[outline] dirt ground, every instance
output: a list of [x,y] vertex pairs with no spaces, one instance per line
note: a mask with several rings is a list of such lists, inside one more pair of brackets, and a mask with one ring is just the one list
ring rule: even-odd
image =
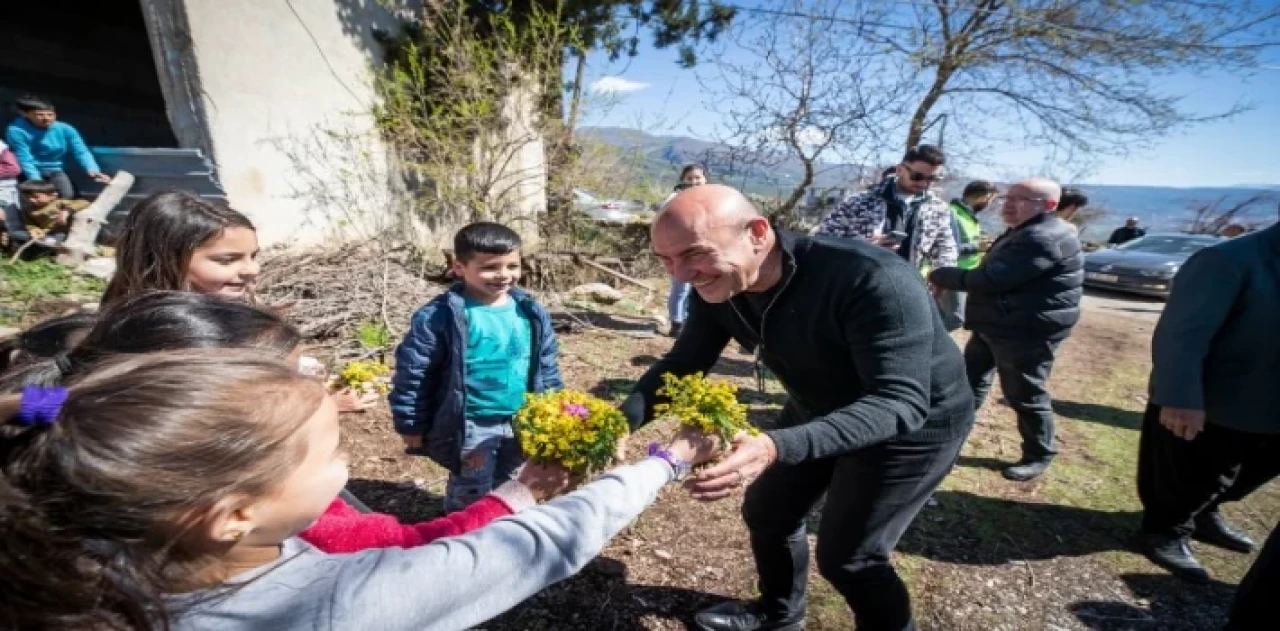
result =
[[[1207,629],[1220,627],[1233,590],[1252,558],[1197,545],[1197,553],[1219,580],[1204,588],[1181,584],[1130,550],[1139,510],[1133,483],[1137,439],[1149,365],[1149,341],[1159,305],[1148,301],[1093,295],[1080,326],[1062,348],[1051,385],[1056,401],[1062,454],[1044,479],[1022,485],[1003,480],[997,470],[1019,456],[1014,417],[995,392],[983,410],[957,467],[902,541],[895,563],[911,588],[920,628],[944,630],[991,629]],[[667,489],[656,504],[610,544],[579,576],[550,588],[482,628],[498,630],[562,629],[581,630],[683,629],[698,609],[731,597],[750,597],[754,590],[754,570],[739,512],[741,495],[710,504],[694,502],[678,489]],[[413,521],[438,515],[446,474],[422,458],[404,456],[384,411],[346,416],[343,428],[353,455],[351,490],[375,508]],[[671,345],[667,338],[644,335],[645,323],[616,316],[595,317],[599,327],[561,336],[563,370],[568,386],[615,399],[623,396],[641,373]],[[782,403],[781,387],[772,381],[763,394],[755,391],[749,359],[731,346],[715,371],[737,382],[757,421],[768,419]],[[1240,504],[1227,507],[1227,515],[1261,542],[1280,515],[1280,484],[1274,483]],[[810,584],[809,629],[853,629],[847,607],[814,569]],[[650,426],[632,439],[633,451],[671,428]]]

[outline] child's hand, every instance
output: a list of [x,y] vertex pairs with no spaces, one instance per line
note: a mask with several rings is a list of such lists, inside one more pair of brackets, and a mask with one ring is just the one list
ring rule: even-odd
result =
[[688,426],[682,426],[680,430],[673,438],[668,448],[674,455],[695,465],[701,464],[714,458],[721,452],[722,442],[718,435],[704,433]]
[[426,445],[426,441],[424,437],[420,435],[400,435],[405,447],[405,452],[409,454],[420,454],[424,452]]
[[618,440],[615,449],[614,459],[619,462],[625,461],[628,449],[628,442],[630,437],[630,433],[624,433]]
[[517,477],[517,481],[526,486],[534,497],[539,501],[553,497],[567,490],[574,482],[572,474],[561,466],[554,464],[538,464],[530,462],[523,466]]
[[86,174],[92,179],[97,182],[102,183],[110,183],[112,178],[108,175],[100,172],[90,172]]
[[57,215],[56,222],[59,225],[66,225],[70,216],[69,212],[64,210]]
[[345,388],[334,393],[333,396],[338,408],[339,412],[364,412],[377,402],[379,396],[375,393],[362,393],[350,388]]

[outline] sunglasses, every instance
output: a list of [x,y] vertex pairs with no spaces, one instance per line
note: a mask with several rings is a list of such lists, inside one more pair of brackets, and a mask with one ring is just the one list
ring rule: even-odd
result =
[[943,181],[945,177],[941,172],[932,175],[918,172],[905,164],[899,165],[907,172],[910,180],[914,182],[920,182],[927,181],[933,183],[937,183]]

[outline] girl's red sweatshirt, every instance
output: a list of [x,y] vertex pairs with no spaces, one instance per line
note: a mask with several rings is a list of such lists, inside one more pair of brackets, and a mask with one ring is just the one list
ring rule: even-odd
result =
[[434,520],[408,525],[402,524],[393,516],[377,513],[361,513],[339,498],[335,498],[316,523],[298,535],[304,540],[326,553],[350,553],[366,549],[392,547],[410,548],[426,544],[440,538],[460,535],[479,528],[498,518],[510,515],[536,503],[527,488],[517,482],[508,482],[463,510]]

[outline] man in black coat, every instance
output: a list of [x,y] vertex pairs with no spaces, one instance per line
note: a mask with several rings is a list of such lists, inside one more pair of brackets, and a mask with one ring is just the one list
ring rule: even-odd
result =
[[748,481],[743,510],[759,577],[757,601],[724,603],[696,615],[696,626],[707,631],[793,631],[803,628],[810,554],[804,520],[818,499],[826,492],[816,556],[820,573],[846,598],[860,630],[913,630],[909,593],[889,562],[896,543],[954,463],[973,422],[974,409],[959,350],[947,334],[917,269],[892,251],[858,240],[801,237],[774,230],[740,193],[728,187],[709,185],[686,190],[669,202],[652,226],[652,249],[676,279],[694,285],[687,321],[672,349],[642,377],[622,408],[634,428],[651,418],[663,374],[685,375],[711,369],[731,338],[754,349],[757,361],[778,376],[789,395],[777,422],[758,435],[736,437],[731,455],[686,483],[696,499],[720,500]]
[[1246,533],[1227,523],[1217,508],[1222,502],[1239,500],[1280,474],[1280,285],[1280,223],[1270,228],[1200,250],[1183,265],[1174,280],[1173,291],[1154,332],[1150,399],[1139,445],[1138,490],[1143,506],[1143,551],[1150,559],[1187,581],[1208,582],[1209,574],[1191,553],[1188,538],[1247,554],[1255,545]]
[[1118,246],[1128,242],[1145,236],[1147,231],[1143,228],[1139,227],[1139,219],[1136,217],[1129,217],[1124,226],[1113,231],[1108,241],[1108,245],[1113,246]]
[[1011,186],[1003,200],[1000,216],[1009,229],[995,241],[977,269],[939,268],[930,275],[930,282],[939,289],[970,292],[964,327],[973,331],[964,353],[968,377],[979,408],[989,392],[995,373],[999,376],[1004,395],[1017,414],[1022,443],[1022,459],[1002,472],[1006,478],[1023,482],[1044,474],[1056,453],[1052,401],[1046,387],[1058,346],[1067,338],[1078,319],[1083,280],[1083,256],[1075,228],[1053,214],[1062,190],[1057,183],[1044,179],[1030,179]]

